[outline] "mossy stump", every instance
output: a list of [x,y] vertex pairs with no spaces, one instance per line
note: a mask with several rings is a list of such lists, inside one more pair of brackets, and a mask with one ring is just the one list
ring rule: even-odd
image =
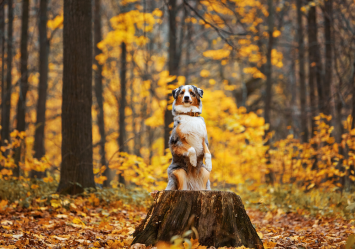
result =
[[171,237],[175,235],[182,235],[185,231],[190,230],[194,227],[197,231],[200,245],[206,246],[223,247],[223,246],[232,247],[244,246],[250,248],[264,248],[262,243],[245,210],[240,197],[233,192],[217,191],[161,191],[156,194],[154,203],[150,208],[146,217],[136,229],[133,235],[134,237],[132,244],[138,243],[148,245],[154,245],[159,241],[170,242]]

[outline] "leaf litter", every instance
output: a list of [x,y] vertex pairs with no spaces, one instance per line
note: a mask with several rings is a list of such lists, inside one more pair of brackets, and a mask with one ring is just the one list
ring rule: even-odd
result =
[[[34,199],[29,207],[25,208],[14,203],[3,206],[0,212],[0,248],[129,248],[133,239],[132,235],[135,228],[146,215],[146,211],[150,204],[146,202],[127,204],[120,200],[108,202],[100,201],[93,193],[86,198],[80,197],[72,198],[53,195],[52,199],[45,202],[39,199]],[[350,235],[355,233],[354,220],[346,220],[342,218],[335,218],[318,216],[314,217],[292,212],[285,212],[281,209],[265,212],[253,208],[247,210],[249,216],[266,248],[351,248],[350,243],[354,242]],[[197,240],[191,239],[191,242],[178,245],[170,245],[160,242],[156,248],[207,248],[199,245]],[[135,245],[131,248],[147,248],[143,245]],[[349,242],[349,247],[345,246],[347,238]]]

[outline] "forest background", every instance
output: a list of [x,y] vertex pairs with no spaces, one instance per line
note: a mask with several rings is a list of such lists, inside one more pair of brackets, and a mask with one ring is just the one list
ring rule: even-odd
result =
[[[116,188],[121,185],[141,187],[147,190],[163,190],[167,183],[167,168],[171,160],[167,142],[171,128],[171,91],[180,85],[189,84],[198,86],[204,90],[202,115],[206,122],[212,155],[213,167],[211,178],[212,188],[227,189],[246,184],[256,187],[265,183],[274,185],[291,184],[307,192],[314,188],[326,191],[351,191],[355,183],[355,123],[352,118],[355,114],[355,2],[351,0],[282,1],[260,0],[203,0],[199,1],[177,0],[124,0],[120,1],[96,0],[92,2],[93,15],[89,17],[91,25],[72,27],[71,32],[88,32],[92,40],[92,46],[83,46],[82,61],[92,61],[85,87],[86,94],[83,100],[90,104],[91,112],[87,115],[76,102],[67,101],[74,96],[63,92],[75,92],[74,86],[63,82],[63,70],[66,66],[65,48],[76,42],[72,39],[65,40],[65,8],[62,1],[40,0],[3,0],[0,5],[1,79],[1,182],[21,180],[29,183],[32,193],[42,182],[58,186],[59,193],[77,193],[88,187],[103,186]],[[86,124],[92,123],[92,141],[89,132],[85,138],[73,135],[62,137],[69,127],[79,126],[67,117],[64,110],[70,110]],[[85,57],[85,49],[94,51]],[[87,97],[92,95],[92,106]],[[80,68],[81,62],[74,65]]]

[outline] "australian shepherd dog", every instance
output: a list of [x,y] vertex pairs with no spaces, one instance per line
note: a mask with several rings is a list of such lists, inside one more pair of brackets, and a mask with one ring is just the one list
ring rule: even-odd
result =
[[[174,99],[172,111],[174,118],[174,125],[169,142],[169,146],[172,154],[172,162],[168,169],[168,184],[165,190],[211,190],[210,185],[209,176],[212,169],[211,154],[208,148],[208,143],[206,126],[204,120],[200,115],[202,112],[202,104],[201,99],[203,96],[203,90],[192,85],[184,85],[172,91]],[[205,158],[205,164],[202,162]]]

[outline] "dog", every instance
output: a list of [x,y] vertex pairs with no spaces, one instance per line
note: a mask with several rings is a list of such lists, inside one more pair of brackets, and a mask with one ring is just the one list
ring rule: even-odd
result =
[[[202,104],[201,99],[203,96],[203,90],[192,85],[184,85],[172,91],[174,99],[172,111],[174,118],[174,126],[169,141],[169,145],[172,155],[172,162],[168,168],[168,184],[165,190],[211,190],[209,178],[212,167],[211,154],[208,148],[208,142],[206,126],[204,119],[200,115],[202,112]],[[205,164],[202,162],[205,158]]]

